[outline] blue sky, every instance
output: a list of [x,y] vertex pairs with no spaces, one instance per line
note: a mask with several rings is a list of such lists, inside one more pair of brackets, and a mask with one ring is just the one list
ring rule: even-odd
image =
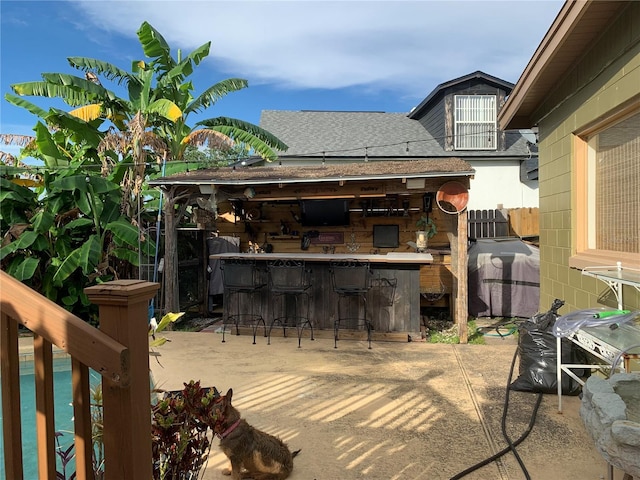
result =
[[[0,80],[2,95],[0,103],[0,134],[31,134],[36,118],[27,112],[9,104],[3,99],[11,84],[39,80],[45,71],[84,75],[68,65],[66,58],[72,56],[95,57],[129,71],[133,60],[144,58],[135,31],[146,20],[163,35],[176,54],[178,48],[187,53],[208,41],[212,42],[211,53],[192,76],[197,93],[225,78],[238,77],[249,80],[249,88],[230,94],[208,111],[195,117],[195,121],[222,115],[259,124],[261,110],[352,110],[408,112],[429,94],[438,84],[478,70],[515,83],[564,3],[558,0],[460,1],[344,0],[335,2],[311,0],[156,1],[22,1],[0,0]],[[49,100],[29,98],[42,107],[56,106]],[[14,147],[0,145],[0,149],[15,154]],[[117,87],[102,78],[104,86],[117,91]]]

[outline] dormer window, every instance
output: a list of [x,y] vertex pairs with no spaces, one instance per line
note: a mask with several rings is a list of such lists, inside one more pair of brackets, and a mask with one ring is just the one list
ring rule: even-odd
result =
[[495,95],[455,95],[454,126],[455,150],[497,150],[497,103]]

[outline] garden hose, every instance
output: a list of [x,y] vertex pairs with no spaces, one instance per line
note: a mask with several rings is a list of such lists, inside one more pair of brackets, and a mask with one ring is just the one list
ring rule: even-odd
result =
[[504,338],[513,334],[517,331],[518,327],[516,326],[510,327],[507,333],[503,333],[500,331],[502,327],[496,325],[495,329],[496,333],[482,333],[483,336],[487,336]]
[[515,447],[522,443],[532,431],[543,396],[543,393],[538,393],[529,423],[526,430],[519,438],[514,441],[510,439],[506,432],[506,419],[508,411],[510,387],[516,360],[518,356],[518,348],[516,351],[513,357],[508,378],[501,425],[502,432],[508,446],[490,457],[480,462],[453,476],[450,480],[457,480],[462,478],[472,472],[494,461],[511,451],[516,458],[527,480],[530,480],[531,478],[524,464]]

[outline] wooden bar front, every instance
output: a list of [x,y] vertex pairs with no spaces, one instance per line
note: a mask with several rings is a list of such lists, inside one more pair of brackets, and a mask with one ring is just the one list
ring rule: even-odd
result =
[[[420,330],[420,266],[431,263],[433,259],[430,254],[406,253],[370,254],[316,254],[312,253],[284,254],[248,254],[225,253],[209,256],[216,259],[233,258],[244,258],[254,260],[257,268],[261,269],[266,276],[267,261],[281,259],[295,259],[304,260],[307,268],[311,271],[311,280],[309,312],[315,330],[332,330],[338,314],[338,298],[332,287],[329,262],[350,259],[370,262],[372,274],[372,287],[367,296],[368,318],[372,321],[375,333],[404,332],[416,332]],[[254,312],[260,312],[268,325],[272,319],[271,296],[267,286],[254,300],[259,302],[259,309],[253,304]],[[394,288],[385,279],[396,279],[398,285]],[[229,301],[226,297],[222,301]],[[245,307],[249,308],[245,301]]]

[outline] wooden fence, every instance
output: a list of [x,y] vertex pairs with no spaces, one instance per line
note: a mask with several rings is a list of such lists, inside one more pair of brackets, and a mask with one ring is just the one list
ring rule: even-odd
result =
[[93,480],[89,367],[102,375],[103,410],[104,480],[152,478],[151,421],[147,316],[149,300],[156,294],[159,284],[133,280],[115,281],[85,289],[92,303],[99,305],[100,329],[95,328],[44,297],[4,272],[0,270],[0,348],[4,450],[6,479],[23,480],[22,442],[20,396],[18,324],[22,324],[33,333],[36,408],[36,425],[38,476],[39,480],[56,480],[55,434],[53,396],[53,344],[69,354],[72,362],[72,384],[77,480]]
[[468,211],[468,223],[469,237],[474,238],[492,238],[514,236],[522,238],[527,237],[535,237],[539,235],[539,208],[519,208],[517,209],[475,210]]

